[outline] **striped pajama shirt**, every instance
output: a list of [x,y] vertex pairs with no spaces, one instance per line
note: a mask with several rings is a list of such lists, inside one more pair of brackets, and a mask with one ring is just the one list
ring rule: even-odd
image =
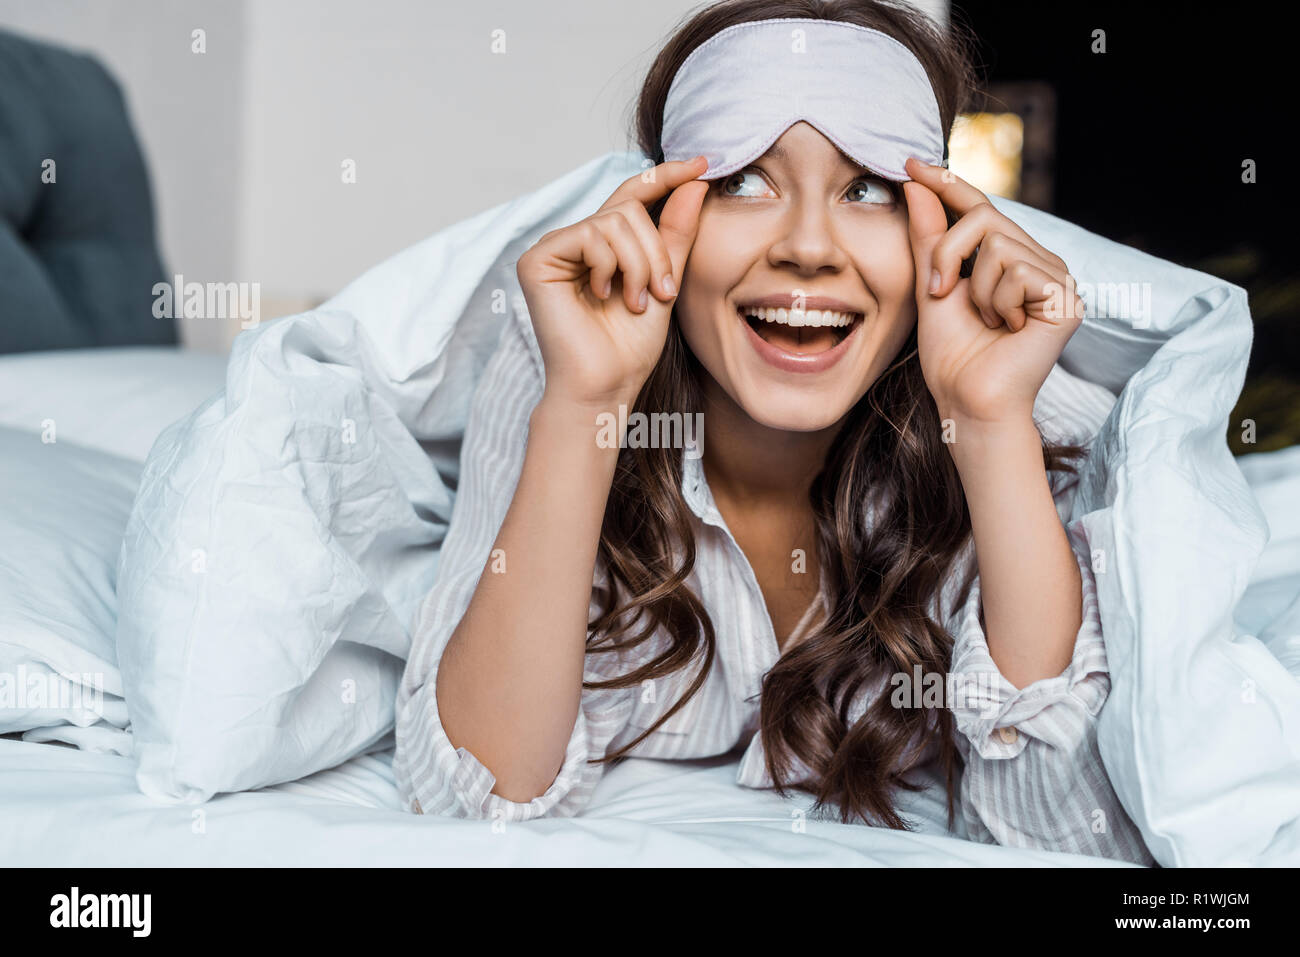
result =
[[[469,604],[504,519],[522,468],[529,418],[542,393],[543,363],[523,304],[507,320],[500,343],[483,373],[467,423],[458,496],[440,558],[438,579],[415,617],[410,657],[398,692],[394,774],[404,805],[416,813],[520,821],[545,815],[570,816],[582,812],[607,765],[587,763],[637,736],[677,701],[694,676],[683,672],[636,688],[585,690],[559,775],[543,794],[524,804],[490,793],[496,778],[469,750],[452,746],[439,721],[434,681],[442,652]],[[981,620],[979,578],[962,606],[951,608],[962,576],[954,574],[932,608],[955,639],[950,680],[972,693],[951,700],[963,762],[959,808],[970,840],[1115,858],[1150,865],[1154,861],[1111,787],[1097,748],[1096,720],[1110,686],[1089,549],[1078,522],[1066,528],[1082,574],[1084,616],[1071,661],[1063,673],[1017,689],[1003,678],[990,656]],[[716,508],[700,460],[683,454],[683,494],[692,514],[698,560],[688,582],[711,615],[718,639],[717,657],[706,683],[679,713],[629,753],[640,758],[689,759],[742,751],[736,784],[753,788],[770,787],[757,725],[761,679],[779,658],[777,639],[754,573]],[[1057,365],[1048,377],[1035,403],[1035,420],[1052,439],[1085,442],[1094,435],[1116,400],[1105,388],[1078,379]],[[583,677],[593,682],[624,673],[665,646],[668,637],[662,633],[629,655],[587,654]],[[1064,524],[1075,489],[1074,475],[1052,473],[1053,492]],[[864,711],[870,694],[891,693],[883,678],[856,701],[854,719]],[[819,602],[814,602],[800,627],[814,618]],[[973,541],[962,558],[974,562]]]

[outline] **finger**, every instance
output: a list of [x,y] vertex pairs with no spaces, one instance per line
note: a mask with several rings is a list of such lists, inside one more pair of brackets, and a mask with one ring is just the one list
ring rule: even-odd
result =
[[1046,318],[1044,307],[1061,288],[1061,283],[1054,275],[1036,265],[1020,260],[1010,264],[1003,272],[992,294],[992,308],[1004,319],[1012,332],[1018,332],[1025,327],[1031,314],[1038,318]]
[[544,282],[589,282],[594,295],[601,299],[609,294],[607,287],[617,267],[617,257],[604,236],[590,218],[547,233],[530,249],[520,259],[518,268],[535,274]]
[[1001,233],[993,233],[985,236],[978,246],[978,252],[971,275],[971,299],[991,329],[1002,324],[1003,319],[993,307],[993,293],[1004,271],[1016,262],[1024,261],[1036,266],[1064,283],[1068,274],[1056,268],[1056,264],[1041,259],[1036,252],[1018,241]]
[[669,197],[660,215],[659,230],[672,262],[674,283],[677,290],[681,290],[684,268],[697,234],[701,209],[710,185],[704,181],[691,181],[677,187]]
[[1041,257],[1050,262],[1054,261],[1061,269],[1069,269],[1060,257],[1043,247],[1017,224],[999,211],[992,204],[987,195],[944,167],[927,164],[913,157],[906,160],[905,169],[914,180],[930,188],[940,199],[944,206],[960,218],[984,204],[1005,221],[1002,231],[1018,239],[1031,248],[1036,249]]
[[589,283],[592,293],[602,301],[608,299],[612,291],[612,280],[618,268],[618,257],[602,233],[594,228],[590,231],[590,238],[582,247],[583,260],[590,268]]
[[636,234],[624,216],[613,213],[593,217],[592,222],[601,231],[618,258],[618,267],[622,275],[622,286],[623,298],[629,310],[639,313],[648,305],[648,285],[651,273],[649,259]]
[[949,283],[960,277],[961,263],[978,253],[976,262],[990,250],[991,245],[1011,240],[1016,242],[1021,252],[1017,254],[1063,276],[1066,271],[1064,262],[1034,242],[1017,226],[991,206],[980,206],[968,213],[951,226],[935,246],[933,257],[933,268],[939,272],[941,277],[936,295],[945,296]]
[[944,206],[961,216],[982,203],[989,203],[989,199],[985,194],[944,167],[927,164],[912,157],[905,162],[905,170],[915,181],[924,185],[936,194]]
[[1030,318],[1040,318],[1072,329],[1081,324],[1085,316],[1086,304],[1078,294],[1074,277],[1067,273],[1063,282],[1056,278],[1044,288],[1045,298],[1031,301],[1026,307]]
[[681,184],[695,179],[707,171],[707,159],[701,155],[690,160],[682,161],[667,161],[631,177],[618,186],[598,211],[603,211],[630,199],[647,206],[669,193]]
[[627,201],[614,208],[611,213],[623,216],[635,232],[649,260],[652,279],[652,290],[656,296],[669,302],[676,293],[672,280],[672,262],[662,236],[651,219],[644,205],[634,201]]
[[931,298],[930,290],[933,250],[948,228],[946,213],[937,195],[929,188],[918,182],[904,182],[903,189],[907,204],[909,237],[916,271],[916,298],[919,303]]
[[960,277],[961,263],[971,257],[978,247],[982,252],[987,237],[1000,234],[1015,240],[1034,254],[1034,260],[1043,262],[1044,266],[1063,274],[1069,270],[1064,260],[1039,244],[1017,224],[989,204],[977,206],[969,210],[956,221],[936,245],[933,268],[939,271],[941,277],[936,296],[946,295],[951,282]]

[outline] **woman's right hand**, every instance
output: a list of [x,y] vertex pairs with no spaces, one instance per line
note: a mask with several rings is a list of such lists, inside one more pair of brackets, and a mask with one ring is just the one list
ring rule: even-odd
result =
[[[545,365],[547,395],[576,404],[611,411],[621,402],[631,406],[663,351],[672,310],[695,234],[708,183],[697,179],[708,168],[703,156],[689,161],[666,162],[624,181],[594,214],[576,223],[544,234],[518,261],[517,272]],[[669,193],[657,230],[646,207]]]

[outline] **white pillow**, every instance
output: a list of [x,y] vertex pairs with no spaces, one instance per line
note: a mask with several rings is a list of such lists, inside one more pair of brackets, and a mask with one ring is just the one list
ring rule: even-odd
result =
[[[116,568],[122,534],[133,501],[141,465],[58,438],[47,444],[40,434],[0,426],[0,567],[0,734],[45,729],[46,739],[61,737],[60,726],[127,728],[128,720],[114,646]],[[111,749],[124,749],[120,731]]]
[[140,346],[28,352],[0,356],[0,425],[39,432],[52,420],[56,437],[141,462],[163,427],[187,414],[224,385],[226,357],[168,346]]

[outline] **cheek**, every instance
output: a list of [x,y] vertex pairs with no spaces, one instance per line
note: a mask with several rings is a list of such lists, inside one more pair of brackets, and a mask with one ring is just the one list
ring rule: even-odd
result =
[[746,263],[741,246],[744,238],[721,217],[702,215],[696,238],[684,269],[681,292],[678,299],[676,314],[688,343],[697,354],[708,349],[708,344],[717,339],[721,330],[715,327],[721,321],[724,301],[745,275]]
[[865,230],[854,238],[854,255],[854,265],[874,300],[875,312],[861,340],[854,361],[855,377],[862,393],[895,360],[915,326],[917,317],[915,298],[915,268],[905,219],[902,223]]
[[894,304],[913,299],[915,279],[915,268],[906,219],[863,231],[855,240],[852,249],[866,251],[867,255],[856,255],[858,269],[877,300],[883,305],[887,303]]
[[908,327],[915,318],[915,268],[905,222],[901,229],[875,230],[868,236],[861,237],[854,248],[868,251],[866,255],[855,255],[855,265],[878,307],[878,318],[891,327],[897,323]]

